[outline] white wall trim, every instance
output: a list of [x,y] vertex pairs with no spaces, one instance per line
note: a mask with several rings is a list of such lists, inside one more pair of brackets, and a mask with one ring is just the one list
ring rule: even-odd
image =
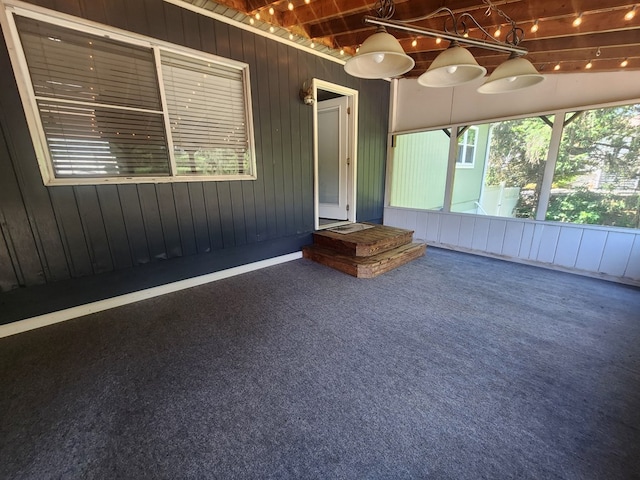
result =
[[0,338],[6,337],[83,316],[155,297],[202,285],[268,267],[302,258],[302,251],[292,253],[216,272],[134,292],[42,315],[14,322],[0,326]]

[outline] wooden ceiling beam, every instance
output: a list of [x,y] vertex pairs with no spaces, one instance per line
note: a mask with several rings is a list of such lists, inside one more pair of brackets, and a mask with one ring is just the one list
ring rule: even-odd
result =
[[[557,36],[571,34],[566,32],[577,32],[600,31],[609,29],[630,28],[640,25],[640,14],[630,21],[625,21],[624,14],[634,6],[627,0],[603,0],[599,2],[592,0],[581,0],[582,24],[576,28],[572,24],[577,15],[573,6],[563,2],[554,2],[553,7],[541,6],[529,6],[523,2],[511,3],[504,7],[507,13],[525,33],[525,37],[547,36]],[[319,36],[334,35],[336,45],[358,45],[372,33],[374,28],[363,23],[363,17],[357,14],[309,26],[308,31],[311,36]],[[496,14],[485,16],[486,6],[468,11],[483,27],[493,33],[497,25],[507,26],[505,20]],[[414,23],[417,26],[437,30],[443,30],[444,26],[443,18],[436,18]],[[393,18],[398,19],[414,17],[419,14],[415,11],[410,15],[401,15],[399,6]],[[530,33],[530,29],[536,19],[540,28],[536,34]],[[411,34],[404,32],[393,32],[397,38],[409,37]],[[619,18],[611,14],[612,9],[619,10]],[[479,30],[476,28],[470,28],[471,35]]]

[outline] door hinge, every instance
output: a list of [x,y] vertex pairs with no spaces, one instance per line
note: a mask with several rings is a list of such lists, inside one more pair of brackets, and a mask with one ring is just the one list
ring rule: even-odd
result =
[[349,205],[347,203],[346,208],[347,213],[350,209]]
[[351,114],[351,108],[349,107],[347,107],[347,113],[348,115]]

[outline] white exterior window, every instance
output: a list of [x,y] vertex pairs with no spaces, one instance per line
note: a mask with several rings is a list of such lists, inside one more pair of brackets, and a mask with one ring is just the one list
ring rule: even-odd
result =
[[475,163],[475,157],[477,148],[478,128],[473,125],[465,130],[463,134],[458,137],[458,153],[455,166],[465,168],[472,168]]
[[46,185],[205,180],[243,180],[256,178],[248,65],[238,62],[116,31],[63,19],[46,17],[42,13],[9,6],[5,18],[10,30],[6,35],[15,47],[12,61],[19,80],[22,99],[43,178]]

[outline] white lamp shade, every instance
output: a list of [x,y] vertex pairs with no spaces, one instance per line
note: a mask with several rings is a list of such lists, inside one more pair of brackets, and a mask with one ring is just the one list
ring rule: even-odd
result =
[[355,77],[371,79],[378,79],[394,77],[401,75],[411,70],[415,66],[415,61],[409,56],[404,51],[398,40],[391,35],[384,31],[379,31],[368,38],[361,46],[357,54],[346,61],[344,68],[347,73]]
[[489,77],[486,83],[478,88],[478,92],[488,94],[502,93],[519,90],[525,88],[538,84],[544,80],[544,76],[537,72],[534,66],[526,59],[519,57],[508,60],[497,67]]
[[424,86],[433,87],[448,87],[460,85],[477,79],[486,75],[486,69],[478,64],[474,57],[467,49],[460,46],[451,46],[436,57],[426,72],[421,75],[418,79],[418,83]]

